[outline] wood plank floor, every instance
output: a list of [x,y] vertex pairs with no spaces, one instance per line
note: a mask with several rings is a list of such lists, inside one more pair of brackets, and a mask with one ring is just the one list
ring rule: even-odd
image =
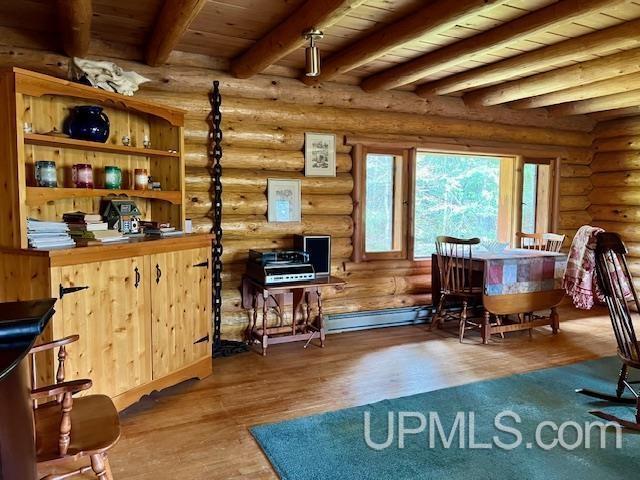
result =
[[512,333],[504,340],[497,339],[487,346],[480,345],[478,333],[470,332],[465,344],[459,344],[453,330],[428,333],[425,326],[408,326],[348,333],[329,336],[325,349],[316,348],[302,349],[302,344],[291,344],[272,347],[267,358],[251,353],[214,361],[214,375],[202,381],[190,381],[146,398],[122,413],[123,436],[110,457],[115,480],[276,478],[268,462],[247,429],[252,425],[308,415],[510,374],[572,363],[614,354],[615,348],[606,309],[583,313],[563,307],[561,333],[553,337],[548,328],[537,329],[531,342],[526,332]]

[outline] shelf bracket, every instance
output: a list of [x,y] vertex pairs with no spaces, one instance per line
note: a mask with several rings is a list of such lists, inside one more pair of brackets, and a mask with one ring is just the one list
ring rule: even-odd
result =
[[200,343],[207,342],[208,344],[209,340],[209,334],[207,334],[207,335],[199,339],[194,342],[194,345]]
[[64,287],[61,283],[59,286],[59,299],[61,299],[67,294],[73,293],[84,290],[89,288],[89,286],[68,287]]

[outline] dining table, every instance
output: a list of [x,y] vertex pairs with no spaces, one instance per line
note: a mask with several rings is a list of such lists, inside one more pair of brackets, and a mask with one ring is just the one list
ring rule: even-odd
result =
[[[499,251],[491,251],[479,246],[472,249],[471,258],[474,282],[482,287],[483,319],[481,326],[482,342],[487,345],[492,335],[521,330],[530,330],[537,327],[550,326],[553,334],[558,333],[560,320],[557,309],[565,294],[562,283],[568,257],[564,253],[522,248],[510,248]],[[438,305],[441,293],[440,282],[440,274],[435,253],[432,257],[432,279],[433,305]],[[490,322],[491,315],[498,316],[502,319],[501,324]]]

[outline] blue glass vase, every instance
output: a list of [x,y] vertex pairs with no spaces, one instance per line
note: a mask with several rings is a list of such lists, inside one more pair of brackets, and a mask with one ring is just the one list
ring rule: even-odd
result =
[[102,107],[94,106],[78,106],[73,108],[65,124],[65,133],[74,139],[91,141],[105,143],[109,136],[109,129],[110,125],[108,117],[103,111]]

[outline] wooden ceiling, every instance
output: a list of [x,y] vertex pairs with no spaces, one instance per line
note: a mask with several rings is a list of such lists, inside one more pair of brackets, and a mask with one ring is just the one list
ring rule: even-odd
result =
[[[360,84],[364,90],[410,89],[421,95],[463,95],[466,102],[477,107],[504,104],[517,109],[547,108],[556,115],[595,114],[599,118],[636,113],[640,107],[640,0],[246,0],[7,0],[0,2],[0,28],[19,30],[21,35],[45,37],[69,54],[86,55],[90,38],[123,45],[140,52],[150,65],[162,65],[174,50],[225,59],[236,76],[247,79],[273,65],[284,67],[309,84],[334,81]],[[323,72],[318,79],[303,78],[304,56],[302,30],[318,27],[326,34],[319,42],[323,60]]]

